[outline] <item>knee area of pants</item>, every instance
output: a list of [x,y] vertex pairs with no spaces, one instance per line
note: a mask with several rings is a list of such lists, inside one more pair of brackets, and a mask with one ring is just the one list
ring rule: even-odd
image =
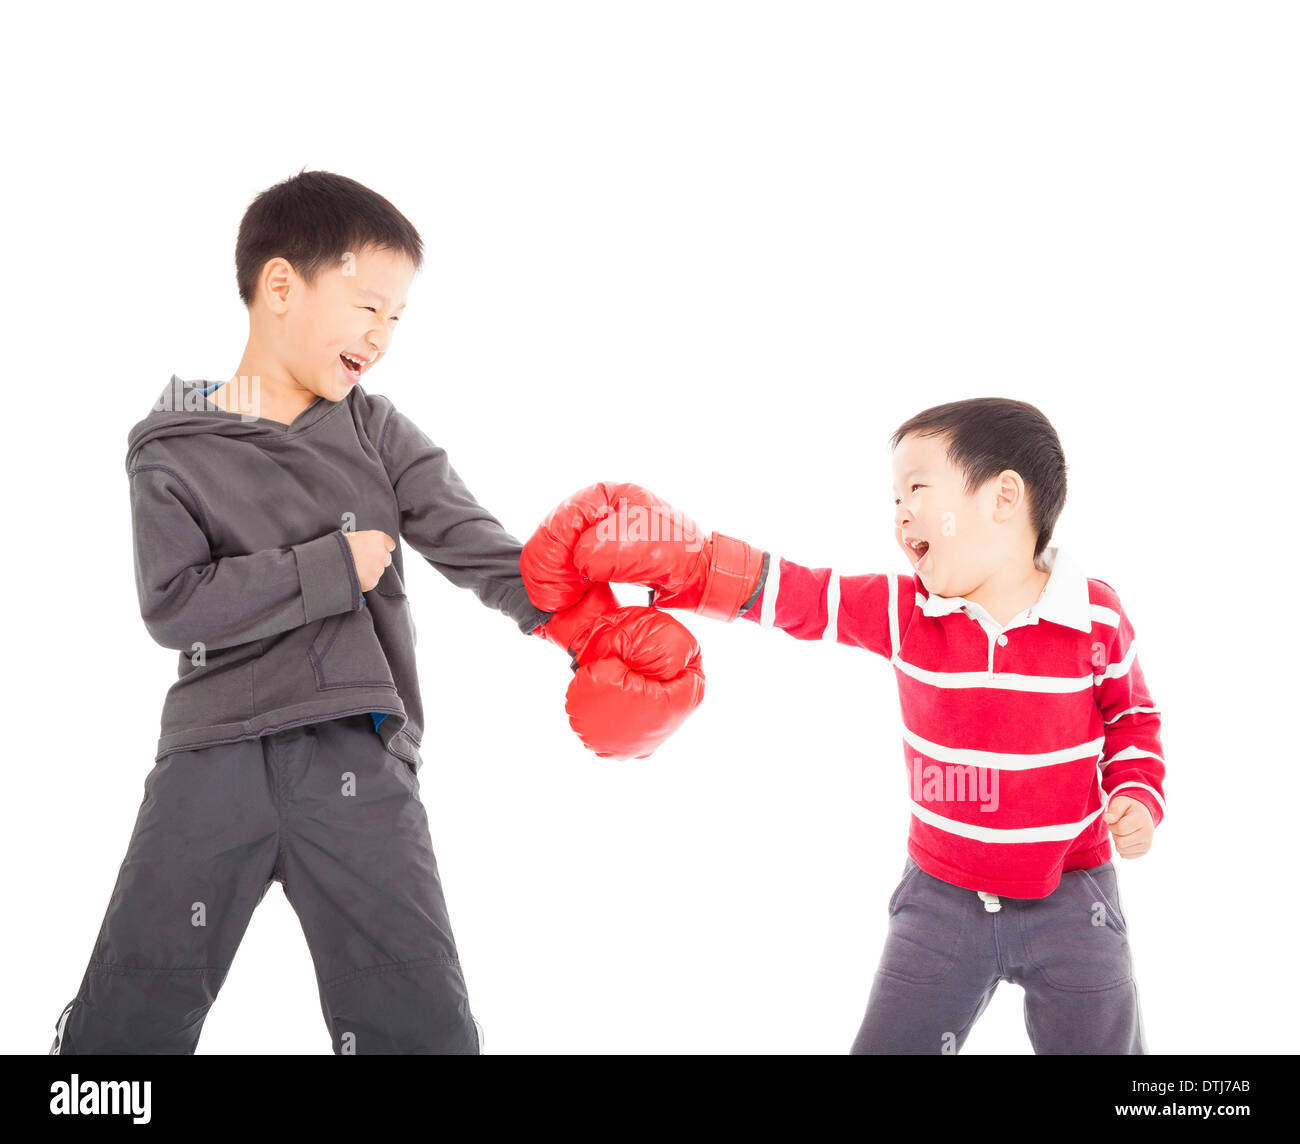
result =
[[475,1055],[481,1051],[481,1030],[472,1016],[459,963],[449,960],[435,959],[425,962],[400,964],[362,972],[329,984],[323,990],[339,1055],[374,1053],[443,1053]]

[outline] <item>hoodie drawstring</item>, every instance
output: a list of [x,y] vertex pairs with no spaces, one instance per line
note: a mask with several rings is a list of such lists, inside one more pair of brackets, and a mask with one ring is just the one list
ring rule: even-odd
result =
[[984,903],[984,907],[987,912],[995,913],[1001,910],[1001,904],[997,895],[981,891],[976,891],[977,895]]

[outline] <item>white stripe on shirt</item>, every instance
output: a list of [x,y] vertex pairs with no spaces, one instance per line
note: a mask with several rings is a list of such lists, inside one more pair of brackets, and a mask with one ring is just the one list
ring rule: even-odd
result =
[[947,833],[982,842],[997,843],[1023,843],[1053,841],[1069,841],[1074,839],[1104,812],[1101,807],[1079,822],[1036,827],[1002,828],[975,825],[950,819],[912,801],[912,813],[923,822]]
[[957,689],[982,688],[1066,694],[1092,689],[1095,682],[1095,676],[1066,677],[1025,675],[1002,672],[992,675],[988,671],[965,672],[950,672],[930,671],[908,663],[895,654],[890,660],[902,673],[923,683],[942,688]]
[[1134,706],[1129,708],[1104,721],[1108,725],[1113,723],[1127,715],[1141,713],[1160,714],[1159,710],[1155,707]]
[[1008,770],[1025,770],[1085,760],[1095,763],[1100,757],[1105,745],[1104,737],[1075,746],[1039,753],[1004,753],[968,748],[951,747],[927,741],[904,726],[902,735],[908,744],[939,762]]
[[886,576],[888,588],[887,607],[890,641],[890,655],[892,659],[897,659],[900,648],[899,625],[899,597],[897,576],[891,573]]
[[1136,637],[1130,644],[1124,657],[1119,663],[1108,666],[1105,671],[1094,676],[1094,682],[1099,685],[1109,678],[1118,678],[1127,675],[1136,657],[1137,643]]
[[1166,812],[1165,804],[1159,793],[1147,784],[1136,781],[1129,781],[1118,785],[1110,794],[1109,798],[1114,798],[1120,790],[1132,787],[1136,787],[1147,791],[1153,796],[1163,812]]
[[1120,627],[1120,619],[1118,613],[1111,608],[1098,604],[1089,604],[1092,622],[1115,628]]
[[1152,758],[1164,763],[1163,758],[1153,752],[1145,750],[1136,745],[1131,745],[1124,748],[1108,759],[1104,759],[1101,764],[1103,769],[1112,763],[1135,758]]
[[763,593],[763,600],[760,615],[760,627],[770,629],[774,626],[775,610],[780,582],[780,558],[773,552],[770,557],[769,567]]
[[828,642],[836,642],[838,638],[838,620],[840,593],[840,573],[832,572],[827,589],[827,601],[828,617],[826,627],[823,633],[822,639]]

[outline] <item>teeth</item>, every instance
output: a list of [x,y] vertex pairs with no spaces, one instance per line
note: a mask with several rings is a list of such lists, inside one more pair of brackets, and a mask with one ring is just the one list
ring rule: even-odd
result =
[[359,371],[364,363],[350,355],[342,354],[341,356],[354,365],[358,371]]

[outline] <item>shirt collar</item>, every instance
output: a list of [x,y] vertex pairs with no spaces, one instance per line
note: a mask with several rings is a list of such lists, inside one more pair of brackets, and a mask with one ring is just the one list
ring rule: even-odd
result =
[[[1039,559],[1039,567],[1052,573],[1038,601],[1031,606],[1029,622],[1034,623],[1044,619],[1077,629],[1087,633],[1091,631],[1091,606],[1087,579],[1077,565],[1057,546],[1049,546]],[[964,597],[945,597],[930,595],[922,603],[923,614],[934,617],[948,615],[967,606],[976,607],[980,606]]]

